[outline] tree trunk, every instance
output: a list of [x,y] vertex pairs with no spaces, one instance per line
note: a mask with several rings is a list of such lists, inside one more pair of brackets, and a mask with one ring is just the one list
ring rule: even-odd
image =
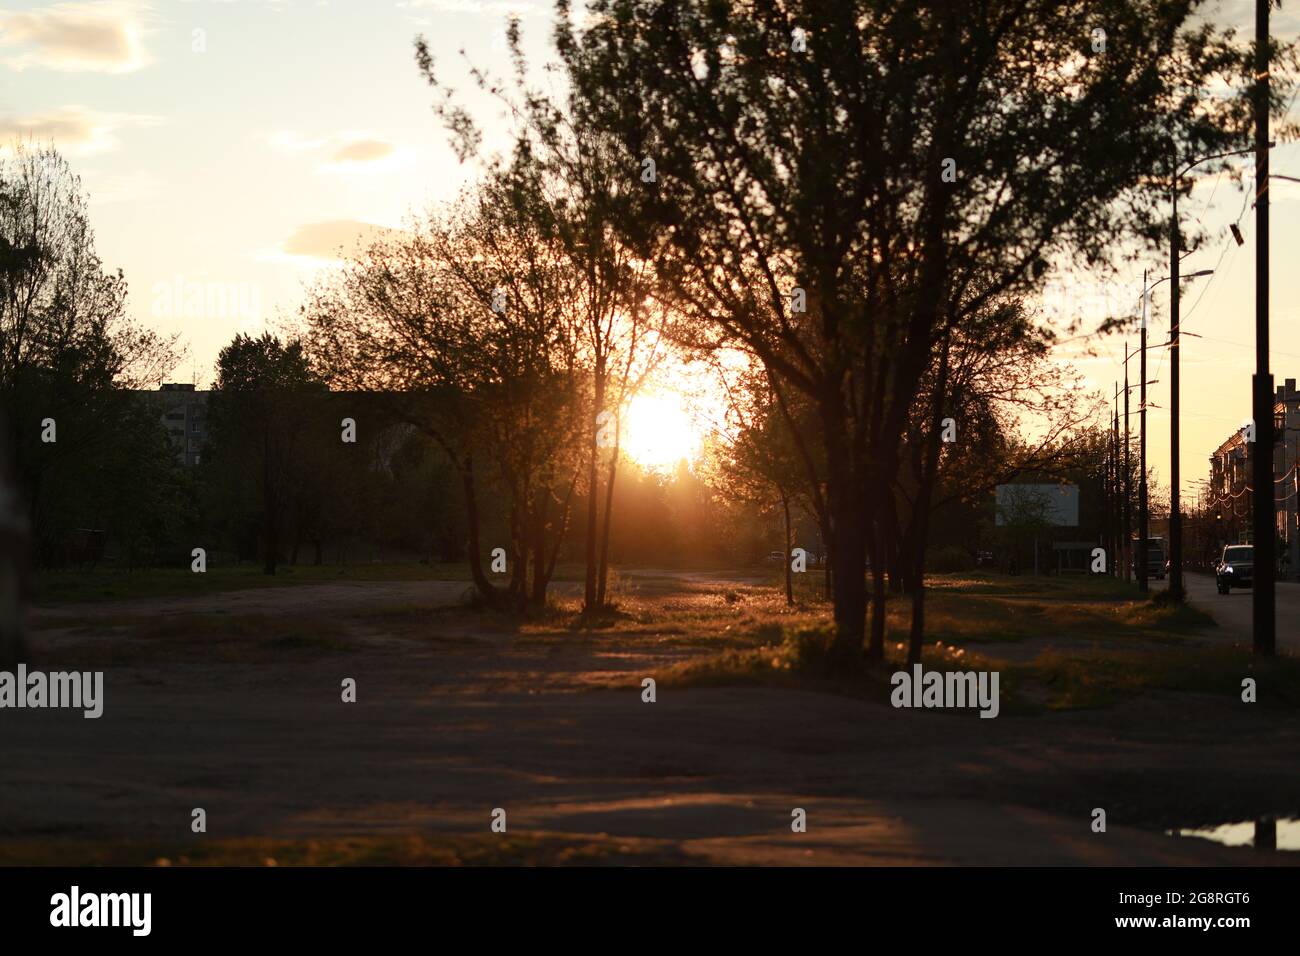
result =
[[785,582],[787,606],[794,606],[793,585],[793,573],[791,557],[792,537],[791,519],[788,496],[783,487],[779,489],[783,512],[784,528]]
[[887,509],[877,509],[875,517],[870,529],[870,540],[869,553],[872,585],[871,600],[870,628],[867,649],[867,660],[873,667],[884,659],[884,638],[885,632],[887,593],[885,587],[885,532],[882,526]]
[[872,573],[872,596],[871,629],[867,655],[869,663],[874,667],[884,661],[884,647],[887,619],[887,610],[888,592],[886,588],[884,568],[873,562]]
[[836,665],[852,668],[862,660],[866,609],[866,588],[865,583],[867,504],[850,462],[842,415],[834,410],[823,417],[826,433],[828,477],[827,486],[827,504],[832,535],[831,550],[834,573],[832,583],[835,632],[830,655]]
[[548,586],[546,536],[547,516],[550,493],[549,483],[545,483],[538,493],[539,500],[534,507],[535,512],[533,534],[533,571],[531,601],[534,607],[541,608],[546,604]]
[[[609,565],[609,552],[612,518],[612,507],[621,439],[616,437],[609,465],[609,470],[606,488],[606,497],[601,536],[597,598],[597,606],[604,607],[607,602],[607,588]],[[621,429],[621,419],[616,419],[616,429]]]
[[510,577],[507,592],[511,597],[515,610],[522,612],[527,609],[527,572],[530,530],[529,517],[526,513],[521,513],[521,508],[527,509],[526,490],[520,489],[513,496],[510,521],[510,540],[509,571]]
[[912,617],[908,653],[908,666],[920,663],[924,638],[924,587],[925,557],[930,512],[940,459],[942,411],[945,403],[949,366],[949,340],[945,340],[941,356],[933,403],[933,414],[925,462],[917,494],[913,520],[912,547]]
[[465,465],[461,470],[462,485],[465,499],[469,544],[467,549],[472,580],[482,599],[493,603],[499,598],[498,589],[488,579],[483,569],[480,539],[480,523],[475,486],[475,481],[472,458],[467,458]]
[[598,356],[595,376],[589,451],[587,524],[585,543],[584,611],[594,610],[598,602],[598,583],[597,552],[599,489],[599,415],[603,409],[605,386],[604,380],[603,357]]

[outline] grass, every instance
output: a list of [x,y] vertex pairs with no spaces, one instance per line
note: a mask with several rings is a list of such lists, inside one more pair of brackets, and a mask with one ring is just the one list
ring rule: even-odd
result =
[[185,842],[51,840],[0,843],[0,866],[517,866],[678,865],[692,861],[666,841],[605,836],[484,834],[469,836],[350,836],[294,840],[261,838],[208,839],[201,836]]
[[[1202,645],[1188,641],[1214,625],[1213,617],[1193,605],[1138,598],[1121,582],[1080,576],[1043,578],[948,575],[933,578],[927,594],[924,667],[937,670],[999,670],[1005,712],[1024,714],[1056,710],[1107,706],[1136,695],[1162,691],[1207,694],[1240,700],[1242,676],[1257,678],[1261,703],[1288,709],[1300,708],[1300,661],[1290,657],[1257,662],[1247,650]],[[886,662],[877,669],[832,667],[827,656],[831,633],[823,615],[751,624],[746,640],[672,665],[660,677],[662,684],[683,686],[766,685],[819,689],[886,701],[889,675],[905,664],[905,650],[910,630],[910,600],[891,597],[886,617]],[[1002,660],[1000,646],[1043,640],[1046,646],[1024,659]]]
[[1257,707],[1290,711],[1300,708],[1300,660],[1290,657],[1258,659],[1247,649],[1232,647],[1214,647],[1183,651],[1164,650],[1144,653],[1107,654],[1096,652],[1071,654],[1048,650],[1031,662],[1009,666],[1008,683],[1020,699],[1030,698],[1048,710],[1095,708],[1107,706],[1129,697],[1164,691],[1203,694],[1240,701],[1243,678],[1252,677],[1257,683]]
[[[472,650],[487,635],[508,638],[522,653],[579,654],[563,658],[585,686],[618,686],[651,668],[668,685],[772,684],[887,699],[889,674],[903,664],[912,608],[906,596],[890,596],[886,621],[886,666],[873,670],[828,664],[829,608],[822,595],[820,575],[800,575],[796,604],[786,604],[779,573],[768,571],[769,582],[634,573],[613,578],[615,605],[585,616],[576,597],[557,597],[545,608],[526,615],[481,608],[400,602],[332,614],[173,614],[151,617],[101,613],[63,616],[56,625],[68,639],[48,644],[51,665],[104,666],[148,660],[201,660],[218,663],[262,663],[365,649],[369,637],[398,638]],[[925,664],[930,669],[998,669],[1008,713],[1106,706],[1137,694],[1166,691],[1239,696],[1241,676],[1259,673],[1261,704],[1287,708],[1300,706],[1300,665],[1289,659],[1257,664],[1247,652],[1206,646],[1195,638],[1215,622],[1195,606],[1140,599],[1123,582],[1080,576],[1048,577],[958,574],[932,576],[927,590]],[[354,580],[432,579],[439,567],[358,566]],[[218,571],[199,587],[265,586],[262,577],[248,568]],[[291,569],[284,583],[309,583],[349,569]],[[143,580],[163,588],[204,576],[150,571]],[[565,684],[558,670],[549,679]]]

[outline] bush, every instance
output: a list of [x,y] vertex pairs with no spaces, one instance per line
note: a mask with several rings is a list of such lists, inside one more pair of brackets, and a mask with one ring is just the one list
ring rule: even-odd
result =
[[834,632],[832,628],[824,627],[803,628],[786,635],[781,648],[781,657],[787,669],[806,674],[826,674],[834,671],[830,655],[830,648]]

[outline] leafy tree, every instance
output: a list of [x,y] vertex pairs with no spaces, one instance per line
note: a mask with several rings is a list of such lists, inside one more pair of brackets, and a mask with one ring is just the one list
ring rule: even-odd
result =
[[[573,284],[575,334],[589,382],[590,401],[585,423],[586,488],[584,611],[605,606],[615,486],[620,459],[622,412],[659,360],[664,315],[650,295],[653,267],[621,240],[613,218],[620,215],[629,182],[619,164],[620,149],[607,135],[573,125],[570,104],[560,106],[550,94],[527,86],[518,17],[508,19],[507,34],[514,76],[513,91],[477,68],[471,71],[478,88],[504,102],[516,122],[514,151],[507,165],[499,158],[482,159],[490,175],[509,179],[512,197],[542,235],[563,253]],[[483,137],[471,115],[454,101],[454,91],[439,86],[428,42],[421,36],[416,41],[416,61],[427,82],[441,94],[435,108],[453,136],[454,144],[462,160],[479,153]]]
[[[539,228],[515,182],[496,176],[443,214],[418,225],[409,233],[363,249],[340,275],[318,289],[305,309],[314,361],[330,382],[348,389],[396,391],[397,413],[436,442],[460,474],[468,531],[470,568],[477,589],[487,600],[507,599],[518,606],[544,603],[569,520],[579,473],[578,442],[587,398],[573,315],[573,277],[564,267],[564,252]],[[481,550],[482,504],[503,499],[511,579],[504,593],[486,577]],[[480,497],[485,480],[491,481],[503,494]]]
[[[912,410],[934,359],[953,335],[1001,296],[1030,297],[1060,256],[1100,267],[1116,248],[1134,238],[1155,242],[1165,231],[1170,177],[1180,160],[1243,144],[1248,124],[1249,50],[1230,33],[1190,23],[1197,3],[1156,0],[1004,0],[975,4],[859,0],[832,5],[798,2],[677,4],[658,0],[592,0],[579,30],[562,0],[555,32],[575,97],[575,124],[611,137],[623,149],[623,167],[645,187],[627,191],[625,214],[615,219],[623,240],[656,265],[662,293],[687,320],[758,355],[782,386],[805,394],[817,409],[834,567],[835,657],[848,662],[862,652],[866,596],[862,567],[877,504],[890,496]],[[1233,93],[1211,101],[1200,92],[1221,80]],[[1092,25],[1105,25],[1105,51],[1092,49]],[[1274,82],[1275,108],[1283,108],[1289,84]],[[1288,50],[1277,66],[1295,63]]]
[[311,400],[315,396],[317,409],[324,386],[311,370],[301,341],[284,342],[269,332],[257,337],[239,334],[219,353],[216,378],[209,404],[209,434],[212,447],[208,472],[219,481],[233,481],[246,500],[252,499],[259,530],[259,547],[264,574],[274,575],[282,558],[286,522],[308,474],[307,462],[302,453],[312,429]]
[[[179,359],[174,342],[143,330],[127,318],[124,276],[105,270],[96,252],[83,188],[65,160],[54,149],[17,146],[0,156],[0,405],[5,411],[3,435],[37,559],[46,566],[67,561],[71,534],[79,527],[121,534],[129,562],[153,549],[179,521],[180,481],[159,422],[142,409],[130,389],[157,382]],[[52,420],[53,442],[42,441],[46,420]]]

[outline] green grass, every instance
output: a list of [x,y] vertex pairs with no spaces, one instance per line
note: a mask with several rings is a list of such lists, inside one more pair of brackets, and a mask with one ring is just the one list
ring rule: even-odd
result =
[[1093,652],[1071,654],[1047,650],[1030,663],[1009,665],[1006,681],[1018,698],[1031,700],[1050,710],[1105,707],[1128,697],[1160,691],[1203,694],[1240,701],[1243,677],[1255,678],[1258,708],[1288,710],[1300,709],[1300,660],[1291,657],[1257,658],[1248,650],[1233,646],[1120,654]]
[[[1105,642],[1126,645],[1177,643],[1215,624],[1212,616],[1189,604],[1178,605],[1141,598],[1130,586],[1112,579],[1078,576],[1055,576],[1027,580],[1022,576],[979,577],[971,575],[937,576],[928,582],[926,600],[926,640],[959,645],[1017,642],[1040,638],[1068,641]],[[905,641],[910,628],[909,598],[905,597],[892,600],[887,631],[889,641]]]
[[[1212,616],[1193,606],[1138,598],[1123,582],[1082,576],[1039,578],[963,574],[933,577],[927,590],[924,667],[939,670],[999,669],[1004,710],[1010,714],[1105,706],[1140,693],[1163,691],[1212,694],[1239,699],[1241,677],[1258,675],[1262,702],[1266,683],[1272,707],[1300,708],[1300,662],[1290,658],[1256,662],[1247,651],[1191,645],[1187,639],[1215,625]],[[904,664],[911,617],[910,597],[890,595],[886,623],[886,661],[880,668],[846,668],[828,663],[829,625],[805,620],[749,622],[748,642],[673,665],[662,674],[663,683],[687,686],[766,685],[816,688],[887,701],[889,675]],[[997,646],[1039,640],[1046,646],[1028,661],[996,660]]]

